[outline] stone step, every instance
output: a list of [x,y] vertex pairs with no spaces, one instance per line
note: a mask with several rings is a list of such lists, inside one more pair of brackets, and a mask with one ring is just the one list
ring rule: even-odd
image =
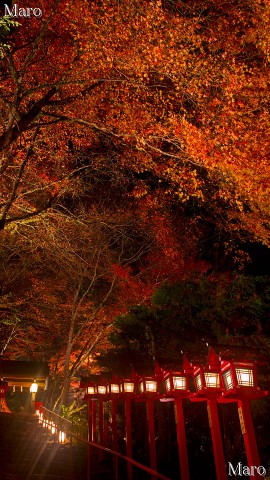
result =
[[[63,445],[53,441],[53,437],[49,434],[44,433],[44,429],[37,424],[37,419],[32,416],[9,414],[4,414],[0,413],[0,457],[1,461],[0,472],[0,480],[47,480],[86,480],[87,476],[87,449],[85,445],[81,447],[74,445],[71,449],[69,444]],[[112,480],[113,476],[110,465],[106,460],[103,462],[97,462],[94,457],[91,460],[91,480]]]

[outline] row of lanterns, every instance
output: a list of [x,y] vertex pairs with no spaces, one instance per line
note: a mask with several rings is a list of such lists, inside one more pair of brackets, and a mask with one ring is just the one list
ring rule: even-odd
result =
[[36,414],[38,418],[38,423],[43,427],[47,429],[52,435],[56,436],[57,434],[59,443],[63,444],[66,440],[66,432],[65,432],[60,429],[59,429],[58,425],[51,420],[44,418],[43,417],[42,405],[41,404],[37,410],[36,409]]
[[141,376],[138,381],[134,375],[132,379],[122,379],[118,381],[114,380],[110,382],[89,383],[86,388],[86,395],[92,396],[99,395],[142,394],[158,394],[159,381],[162,377],[165,394],[177,394],[183,392],[188,392],[193,395],[189,390],[188,385],[188,377],[193,374],[196,393],[200,394],[212,391],[223,395],[224,396],[239,393],[240,389],[244,388],[246,394],[250,393],[250,398],[257,398],[266,394],[258,388],[256,362],[248,363],[243,362],[223,361],[216,363],[216,359],[212,353],[209,360],[212,361],[206,368],[202,366],[194,366],[185,359],[183,366],[183,372],[156,372],[154,377]]
[[[89,413],[89,426],[93,419],[94,399],[99,400],[99,420],[103,428],[102,412],[104,401],[111,400],[116,411],[115,402],[121,398],[125,400],[126,422],[127,456],[132,456],[131,437],[131,423],[130,402],[132,398],[140,400],[144,399],[147,405],[148,433],[150,452],[150,463],[152,468],[156,469],[154,418],[154,410],[153,403],[156,398],[162,401],[174,401],[175,405],[176,422],[181,478],[189,480],[189,471],[182,400],[188,398],[193,402],[206,402],[216,467],[217,480],[228,480],[224,456],[223,445],[220,428],[217,403],[236,402],[238,405],[239,419],[246,450],[248,466],[260,465],[256,439],[250,409],[250,400],[264,397],[269,393],[258,388],[257,362],[232,361],[223,360],[217,356],[214,350],[210,347],[209,351],[207,365],[193,365],[185,356],[181,372],[173,371],[162,371],[157,364],[154,377],[144,376],[139,377],[134,373],[130,379],[113,379],[109,381],[89,382],[85,387],[86,399],[88,399]],[[189,380],[192,376],[196,390],[192,393],[189,388]],[[132,473],[128,470],[128,478],[132,479]],[[255,479],[262,477],[258,474]],[[113,445],[117,445],[116,439]]]

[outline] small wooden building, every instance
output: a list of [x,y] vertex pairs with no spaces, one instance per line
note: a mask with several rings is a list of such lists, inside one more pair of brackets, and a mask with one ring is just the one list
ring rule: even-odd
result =
[[47,385],[47,381],[49,374],[49,365],[45,362],[21,361],[5,360],[0,361],[0,378],[3,382],[7,382],[9,390],[17,391],[21,391],[28,390],[28,391],[33,382],[36,382],[39,390],[45,390]]

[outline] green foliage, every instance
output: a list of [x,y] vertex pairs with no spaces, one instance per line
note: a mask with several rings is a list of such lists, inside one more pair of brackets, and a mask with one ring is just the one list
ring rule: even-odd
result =
[[75,400],[70,406],[61,405],[61,416],[72,422],[72,430],[73,434],[81,438],[87,439],[88,425],[87,418],[85,410],[87,407],[86,403],[80,406],[76,406]]
[[156,310],[157,318],[166,326],[171,326],[171,320],[174,319],[175,321],[173,328],[176,329],[176,333],[183,334],[186,328],[195,327],[200,330],[205,330],[205,322],[208,323],[208,312],[213,300],[213,290],[211,284],[206,278],[202,277],[200,281],[198,282],[190,280],[173,285],[164,285],[158,290],[157,290],[152,299],[153,305]]
[[63,417],[67,419],[72,421],[77,414],[86,408],[86,405],[78,406],[76,406],[76,402],[75,401],[69,406],[62,405],[61,408],[61,412]]
[[[129,376],[132,366],[138,371],[143,370],[145,371],[152,368],[154,354],[152,341],[153,335],[152,331],[154,326],[155,320],[151,313],[146,307],[141,306],[131,307],[129,312],[116,318],[114,330],[109,337],[109,340],[114,347],[109,353],[109,362],[113,362],[115,373],[120,372]],[[99,356],[99,364],[102,363],[106,368],[107,364],[107,354]]]
[[151,307],[139,306],[131,308],[127,314],[118,317],[115,322],[115,328],[109,339],[112,346],[111,350],[104,352],[98,359],[99,365],[120,374],[125,370],[130,373],[131,365],[139,372],[145,372],[152,369],[155,358],[164,366],[170,366],[176,368],[182,358],[181,351],[201,353],[208,343],[229,343],[233,339],[252,343],[258,335],[266,339],[269,332],[270,292],[270,286],[269,277],[254,277],[243,275],[238,275],[233,277],[224,276],[213,280],[203,275],[199,280],[186,280],[173,285],[165,284],[153,294]]
[[17,27],[20,26],[20,23],[11,19],[11,18],[5,16],[1,18],[0,19],[0,58],[3,58],[5,54],[5,51],[10,49],[10,45],[8,44],[6,40],[8,36],[9,36],[11,32],[13,27]]

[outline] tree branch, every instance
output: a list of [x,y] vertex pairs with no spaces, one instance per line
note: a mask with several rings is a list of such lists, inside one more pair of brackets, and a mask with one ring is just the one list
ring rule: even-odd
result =
[[44,97],[36,102],[29,111],[22,116],[15,126],[11,127],[3,133],[0,137],[0,152],[6,148],[14,142],[23,132],[32,127],[31,123],[32,123],[35,118],[39,115],[42,109],[47,103],[50,99],[57,91],[57,87],[52,87],[44,96]]
[[55,200],[56,195],[51,197],[47,203],[40,208],[35,210],[32,212],[27,213],[23,215],[14,216],[6,219],[4,222],[0,223],[0,230],[3,230],[5,226],[6,225],[20,221],[26,220],[32,217],[36,216],[45,211],[49,209],[52,205],[54,198]]
[[5,225],[7,215],[16,197],[19,186],[26,166],[33,149],[33,146],[35,142],[36,138],[38,134],[38,129],[35,130],[32,140],[24,159],[20,166],[19,171],[13,185],[12,191],[8,201],[7,202],[3,209],[2,216],[1,214],[0,221],[0,229],[2,228],[3,229]]

